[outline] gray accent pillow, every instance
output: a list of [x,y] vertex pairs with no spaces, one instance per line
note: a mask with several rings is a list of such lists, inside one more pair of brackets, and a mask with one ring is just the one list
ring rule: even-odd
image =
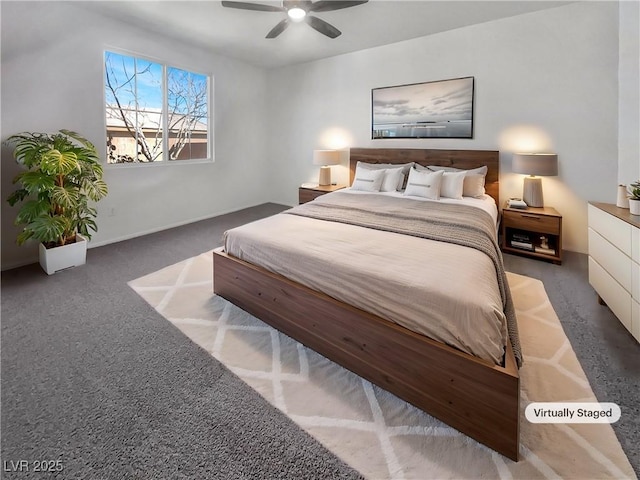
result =
[[389,192],[401,190],[403,186],[404,182],[405,176],[400,168],[394,168],[390,169],[384,169],[384,175],[382,185],[380,189],[381,192]]

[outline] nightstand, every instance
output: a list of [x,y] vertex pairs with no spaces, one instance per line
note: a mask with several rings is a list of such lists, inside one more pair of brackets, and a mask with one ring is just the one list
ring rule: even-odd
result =
[[323,186],[318,185],[310,187],[305,187],[301,186],[299,189],[299,205],[310,201],[322,195],[341,189],[346,188],[346,185],[329,185]]
[[562,216],[553,207],[532,208],[521,209],[505,207],[502,212],[501,237],[501,248],[503,252],[518,254],[538,259],[548,260],[560,265],[562,261]]

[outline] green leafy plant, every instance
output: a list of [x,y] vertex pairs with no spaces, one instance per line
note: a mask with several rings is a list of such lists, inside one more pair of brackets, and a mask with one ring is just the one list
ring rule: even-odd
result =
[[640,200],[640,180],[638,181],[630,184],[627,188],[627,190],[630,196],[629,198],[635,200]]
[[27,169],[15,177],[13,183],[20,186],[6,199],[11,206],[23,202],[15,220],[15,225],[25,225],[22,231],[17,237],[17,242],[20,246],[30,239],[38,240],[48,248],[75,242],[76,232],[91,239],[91,231],[97,231],[95,220],[97,213],[96,209],[90,205],[90,201],[96,202],[108,194],[108,188],[102,178],[103,169],[95,146],[80,134],[67,130],[60,130],[59,133],[22,133],[11,136],[4,143],[15,148],[13,154],[17,162]]

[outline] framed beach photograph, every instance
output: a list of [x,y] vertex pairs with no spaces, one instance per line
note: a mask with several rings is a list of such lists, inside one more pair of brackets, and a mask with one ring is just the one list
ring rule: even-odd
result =
[[473,138],[474,77],[460,78],[398,86],[376,88],[372,89],[372,139],[401,138]]

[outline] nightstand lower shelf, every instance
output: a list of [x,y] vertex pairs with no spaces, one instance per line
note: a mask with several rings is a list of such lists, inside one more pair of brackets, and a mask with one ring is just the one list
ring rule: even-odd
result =
[[510,253],[523,255],[529,257],[545,260],[551,261],[558,264],[561,264],[561,257],[558,255],[554,255],[542,253],[538,253],[534,251],[530,251],[525,249],[504,246],[501,248],[504,253]]
[[501,239],[501,250],[506,253],[510,253],[548,261],[558,264],[562,264],[562,216],[554,209],[550,207],[543,208],[531,208],[525,209],[503,208]]

